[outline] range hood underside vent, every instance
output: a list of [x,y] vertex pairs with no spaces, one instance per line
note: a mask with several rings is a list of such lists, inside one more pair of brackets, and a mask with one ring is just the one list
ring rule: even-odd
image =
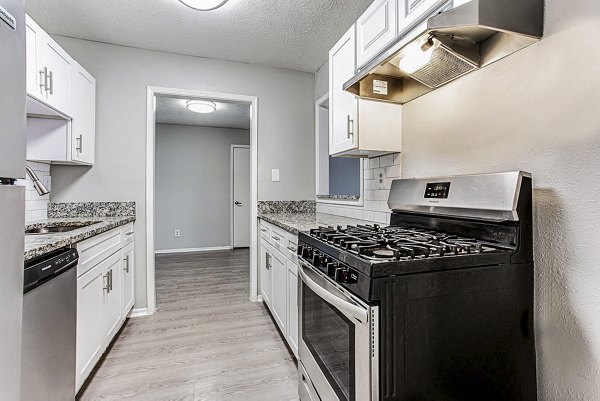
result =
[[[392,44],[370,63],[359,70],[358,74],[344,85],[344,89],[360,97],[398,103],[406,103],[473,71],[482,68],[538,41],[543,34],[543,0],[472,0],[471,2],[431,18],[415,29]],[[433,40],[442,44],[433,50],[430,61],[422,67],[407,73],[398,67],[407,47]],[[515,13],[516,3],[521,7],[528,6],[526,15],[519,15],[517,23],[525,27],[519,31],[507,30],[502,29],[501,24],[484,25],[481,20],[490,18],[485,15],[484,11],[491,12],[487,6],[491,4],[495,7],[494,16],[502,14],[498,7],[507,7],[507,1],[512,5],[511,11]],[[534,29],[526,23],[533,19]]]

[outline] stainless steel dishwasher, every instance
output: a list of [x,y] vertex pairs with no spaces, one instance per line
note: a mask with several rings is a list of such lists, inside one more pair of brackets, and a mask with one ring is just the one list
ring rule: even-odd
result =
[[22,352],[21,381],[21,401],[51,401],[75,400],[76,340],[76,296],[77,292],[76,277],[78,255],[76,249],[64,249],[52,253],[40,259],[33,260],[25,264],[24,281]]

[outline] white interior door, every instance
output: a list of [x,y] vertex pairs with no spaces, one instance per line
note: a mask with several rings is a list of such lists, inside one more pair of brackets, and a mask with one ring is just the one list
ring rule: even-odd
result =
[[247,146],[234,146],[232,149],[232,187],[233,199],[232,212],[233,248],[250,247],[250,148]]

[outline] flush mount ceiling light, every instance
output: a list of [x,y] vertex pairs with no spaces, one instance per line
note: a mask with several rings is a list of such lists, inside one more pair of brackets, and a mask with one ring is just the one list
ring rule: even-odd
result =
[[216,104],[213,102],[201,100],[190,100],[186,102],[186,107],[191,111],[197,113],[206,114],[211,113],[216,111]]
[[183,4],[193,9],[201,11],[208,11],[216,9],[220,7],[225,4],[229,0],[178,0]]

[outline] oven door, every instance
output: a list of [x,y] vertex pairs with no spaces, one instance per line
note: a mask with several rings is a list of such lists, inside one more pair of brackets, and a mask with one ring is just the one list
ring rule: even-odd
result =
[[377,326],[378,308],[368,306],[335,283],[305,261],[301,259],[299,271],[299,302],[299,330],[300,334],[299,349],[300,362],[312,386],[321,400],[334,401],[369,401],[378,399],[378,330]]

